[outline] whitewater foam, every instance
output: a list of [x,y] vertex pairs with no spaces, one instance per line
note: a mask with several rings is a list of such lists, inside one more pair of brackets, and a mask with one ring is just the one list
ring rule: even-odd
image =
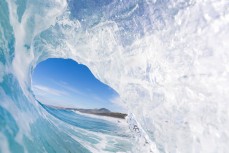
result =
[[[26,125],[30,128],[37,128],[42,125],[46,127],[53,127],[47,121],[49,116],[42,117],[44,111],[36,102],[31,94],[31,72],[38,63],[48,58],[54,57],[63,58],[70,58],[89,67],[93,74],[101,81],[107,84],[117,91],[128,110],[135,115],[135,119],[142,128],[157,152],[209,152],[227,152],[229,141],[229,115],[228,111],[229,75],[228,51],[229,47],[229,2],[222,0],[194,0],[148,1],[144,2],[132,1],[116,1],[108,3],[103,3],[99,6],[83,6],[77,10],[81,16],[76,16],[74,10],[75,5],[71,5],[65,1],[28,1],[20,23],[17,12],[17,6],[14,1],[8,0],[10,21],[15,39],[13,55],[6,56],[7,64],[0,62],[5,66],[0,74],[1,88],[6,93],[7,99],[0,96],[1,106],[5,103],[15,103],[17,112],[23,118],[30,114],[32,118],[43,118],[36,120],[39,125]],[[11,86],[15,86],[12,82],[19,83],[18,92],[12,92]],[[41,142],[39,146],[44,145],[42,139],[47,138],[44,133],[40,132],[44,138],[38,139],[34,138],[37,142]],[[140,139],[136,139],[136,144],[140,144],[139,148],[145,149]],[[17,113],[9,111],[16,119]],[[9,54],[5,49],[1,56]],[[6,82],[10,74],[14,76]],[[17,122],[19,129],[24,127]],[[29,149],[28,144],[22,147]],[[29,111],[25,114],[21,113],[25,110]],[[11,140],[14,142],[15,137],[13,135]],[[13,64],[9,59],[13,57]],[[7,140],[1,137],[2,142]],[[49,133],[55,134],[51,129]],[[26,143],[31,142],[25,138]],[[5,40],[11,40],[7,36]],[[1,30],[1,34],[6,29]],[[23,131],[18,133],[27,133]]]

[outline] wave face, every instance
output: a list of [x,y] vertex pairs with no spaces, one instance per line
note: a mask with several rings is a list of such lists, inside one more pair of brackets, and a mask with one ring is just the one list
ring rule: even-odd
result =
[[[127,152],[155,152],[167,153],[171,152],[178,153],[182,152],[189,153],[199,152],[203,153],[228,152],[229,140],[229,60],[229,2],[225,0],[151,0],[141,1],[135,0],[131,1],[125,0],[86,0],[1,0],[0,7],[0,152],[12,152]],[[43,108],[36,100],[31,89],[31,73],[38,63],[49,58],[70,58],[89,67],[92,72],[98,79],[112,87],[119,93],[121,99],[116,101],[129,109],[129,115],[128,120],[133,140],[123,136],[97,132],[75,126],[67,122],[63,122],[53,117],[53,112]],[[127,145],[120,147],[120,142]],[[129,142],[134,142],[133,147]]]

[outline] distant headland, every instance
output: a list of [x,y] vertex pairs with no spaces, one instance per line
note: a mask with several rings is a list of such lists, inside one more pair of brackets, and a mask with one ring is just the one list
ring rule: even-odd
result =
[[68,110],[77,111],[81,113],[91,114],[96,115],[103,116],[112,117],[116,118],[125,119],[125,117],[128,115],[124,113],[114,112],[110,111],[110,110],[105,108],[95,109],[90,109],[74,108],[69,108],[65,107],[53,106],[48,105],[48,107],[51,107],[57,109],[63,109]]

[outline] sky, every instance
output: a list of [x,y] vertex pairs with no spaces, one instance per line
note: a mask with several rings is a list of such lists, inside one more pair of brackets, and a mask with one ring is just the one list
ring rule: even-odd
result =
[[105,108],[109,109],[113,111],[123,112],[123,109],[115,103],[119,97],[117,93],[113,89],[99,81],[91,72],[86,66],[78,63],[70,59],[62,59],[52,58],[54,59],[49,59],[42,62],[37,65],[32,75],[32,88],[36,98],[42,103],[49,105],[65,107],[84,108]]

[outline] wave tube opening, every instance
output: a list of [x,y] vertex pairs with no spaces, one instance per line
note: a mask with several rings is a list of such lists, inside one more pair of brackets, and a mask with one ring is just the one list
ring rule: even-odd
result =
[[123,111],[123,108],[119,107],[114,103],[119,97],[116,91],[101,82],[95,78],[91,72],[85,65],[79,64],[72,60],[68,59],[50,58],[46,60],[39,63],[33,71],[32,78],[32,88],[37,99],[42,102],[50,106],[59,106],[65,108],[89,108],[93,109],[98,108],[106,108],[115,111],[119,112]]

